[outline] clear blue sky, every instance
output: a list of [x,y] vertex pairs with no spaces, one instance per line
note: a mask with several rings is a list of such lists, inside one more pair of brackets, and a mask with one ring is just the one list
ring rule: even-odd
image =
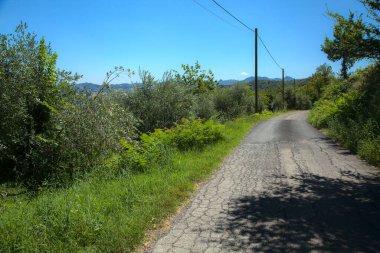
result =
[[[30,30],[44,36],[58,54],[58,67],[84,75],[81,81],[101,83],[107,71],[118,65],[138,70],[138,68],[150,70],[156,77],[161,77],[164,71],[172,69],[180,70],[181,63],[192,64],[198,60],[204,68],[213,70],[217,79],[244,79],[243,72],[253,75],[254,35],[236,22],[209,0],[196,0],[225,20],[223,21],[203,9],[192,0],[80,0],[0,0],[0,33],[12,33],[21,20],[27,22]],[[327,9],[347,15],[350,10],[360,13],[366,11],[357,0],[219,0],[217,1],[251,27],[257,27],[261,36],[274,56],[285,69],[286,74],[296,78],[306,77],[312,74],[318,66],[326,62],[333,65],[334,71],[339,71],[339,63],[330,63],[320,48],[326,35],[331,36],[333,21],[325,15]],[[259,76],[280,77],[281,73],[266,53],[259,44]],[[125,77],[116,81],[120,83],[129,80]]]

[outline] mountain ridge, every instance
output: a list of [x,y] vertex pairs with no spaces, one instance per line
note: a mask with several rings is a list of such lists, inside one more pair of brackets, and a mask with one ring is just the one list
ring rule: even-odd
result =
[[[225,86],[226,85],[231,85],[237,83],[242,83],[253,82],[255,79],[255,77],[251,76],[241,80],[233,79],[223,80],[219,80],[219,85]],[[258,76],[258,81],[280,81],[283,79],[281,78],[273,78],[265,77]],[[294,78],[289,76],[285,76],[284,79],[286,81],[290,81],[294,80]]]
[[[247,83],[252,82],[256,79],[252,76],[251,76],[242,80],[232,79],[222,80],[221,78],[218,82],[220,86],[227,86],[232,85],[238,83]],[[101,87],[101,86],[102,85],[88,82],[82,82],[84,83],[80,83],[76,84],[76,87],[81,90],[89,90],[93,92],[97,92]],[[128,83],[121,83],[119,84],[110,84],[110,88],[117,90],[125,91],[130,89],[137,85],[139,85],[138,83],[134,84]],[[283,79],[279,78],[259,77],[258,78],[259,81],[272,81],[277,82],[282,80]],[[294,80],[294,78],[289,76],[285,76],[285,81],[289,81]]]

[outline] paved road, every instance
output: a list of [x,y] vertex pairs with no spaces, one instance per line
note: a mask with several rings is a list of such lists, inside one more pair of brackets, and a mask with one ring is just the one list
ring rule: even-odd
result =
[[326,252],[380,252],[380,183],[379,176],[374,169],[335,144],[306,122],[307,112],[293,112],[262,123],[256,126],[242,143],[225,161],[223,165],[197,193],[187,209],[177,218],[168,234],[160,238],[152,250],[155,253],[162,252]]

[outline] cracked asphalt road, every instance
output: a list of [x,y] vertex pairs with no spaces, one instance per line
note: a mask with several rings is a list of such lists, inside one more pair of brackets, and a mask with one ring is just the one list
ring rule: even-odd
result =
[[340,147],[311,126],[306,121],[307,112],[292,112],[258,124],[226,160],[220,169],[214,173],[209,181],[198,190],[188,207],[177,218],[168,233],[158,240],[150,251],[155,253],[168,252],[331,252],[380,252],[380,178],[375,169]]

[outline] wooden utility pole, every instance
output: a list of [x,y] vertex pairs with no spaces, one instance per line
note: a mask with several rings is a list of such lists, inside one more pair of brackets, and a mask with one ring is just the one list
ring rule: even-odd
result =
[[285,109],[285,90],[284,83],[285,85],[284,78],[284,70],[282,67],[282,95],[283,109]]
[[258,35],[258,30],[259,29],[255,28],[255,112],[257,113],[259,112],[258,105],[258,45],[257,41]]

